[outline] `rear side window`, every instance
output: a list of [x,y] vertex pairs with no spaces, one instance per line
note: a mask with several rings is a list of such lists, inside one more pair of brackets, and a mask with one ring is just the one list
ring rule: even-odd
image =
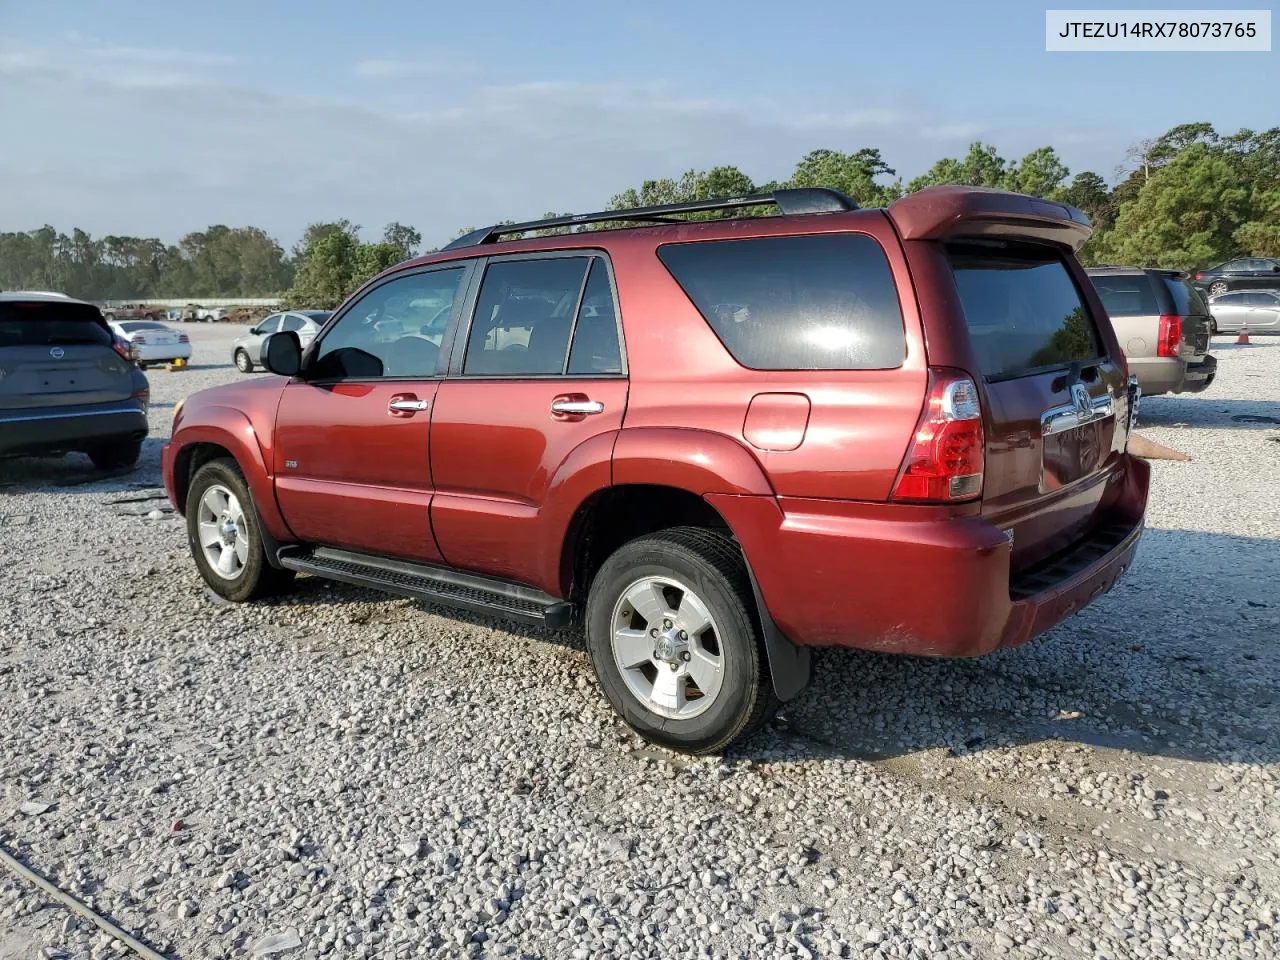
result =
[[1207,310],[1200,297],[1187,281],[1173,277],[1167,277],[1163,280],[1173,299],[1174,311],[1178,314],[1184,316],[1199,316],[1207,314]]
[[1061,257],[1053,250],[1032,245],[984,246],[976,245],[949,245],[948,251],[971,340],[983,374],[990,380],[1013,378],[1099,357],[1101,352],[1096,329],[1079,292]]
[[1122,275],[1093,275],[1092,281],[1110,317],[1143,316],[1157,315],[1162,312],[1151,280],[1146,274],[1126,274]]
[[902,314],[889,264],[883,250],[873,238],[859,234],[827,234],[673,244],[660,247],[658,256],[735,359],[748,368],[762,370],[852,370],[897,368],[905,359],[906,345]]
[[0,347],[16,346],[70,345],[87,343],[111,346],[114,338],[97,309],[86,305],[71,303],[34,302],[0,303]]

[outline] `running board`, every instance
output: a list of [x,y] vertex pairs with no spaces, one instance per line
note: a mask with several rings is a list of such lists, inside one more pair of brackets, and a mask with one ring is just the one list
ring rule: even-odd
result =
[[573,607],[569,602],[557,599],[537,589],[503,580],[412,562],[329,548],[306,549],[295,546],[281,548],[277,556],[281,567],[330,579],[483,614],[556,629],[567,627],[572,621]]

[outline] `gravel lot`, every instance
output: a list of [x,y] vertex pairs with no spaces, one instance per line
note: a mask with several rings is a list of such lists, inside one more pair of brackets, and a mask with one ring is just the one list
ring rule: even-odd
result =
[[[153,436],[137,473],[94,483],[82,457],[0,463],[0,842],[12,853],[172,958],[259,956],[282,943],[281,957],[774,957],[1276,957],[1280,906],[1280,591],[1280,424],[1237,421],[1238,415],[1280,419],[1280,339],[1241,347],[1219,338],[1220,379],[1201,397],[1147,399],[1142,410],[1148,436],[1193,454],[1193,463],[1159,462],[1141,559],[1121,586],[1079,616],[1027,647],[974,662],[937,662],[861,654],[821,654],[813,686],[762,736],[728,758],[690,761],[647,748],[616,721],[601,697],[577,639],[458,615],[441,616],[416,603],[307,579],[282,601],[241,607],[216,604],[204,593],[174,515],[145,516],[158,503],[107,501],[159,486],[158,451],[176,401],[190,390],[236,378],[227,347],[241,327],[193,325],[194,365],[186,372],[151,371]],[[46,897],[0,870],[0,958],[115,956],[122,952]]]

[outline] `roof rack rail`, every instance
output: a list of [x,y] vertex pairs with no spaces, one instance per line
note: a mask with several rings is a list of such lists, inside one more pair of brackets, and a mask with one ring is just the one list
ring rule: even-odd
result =
[[785,215],[849,211],[859,209],[857,202],[841,192],[826,188],[786,188],[763,194],[729,198],[720,198],[563,216],[512,224],[500,224],[467,232],[442,248],[448,250],[495,242],[500,236],[525,233],[529,231],[604,222],[625,221],[656,223],[675,223],[686,222],[672,216],[689,213],[740,209],[753,206],[774,205]]

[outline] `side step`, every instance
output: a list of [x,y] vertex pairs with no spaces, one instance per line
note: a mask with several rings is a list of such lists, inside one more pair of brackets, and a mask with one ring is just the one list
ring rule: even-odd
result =
[[291,546],[282,548],[276,556],[281,567],[452,607],[555,629],[567,627],[572,622],[573,608],[569,602],[557,599],[534,588],[498,579],[427,565],[331,548],[307,549]]

